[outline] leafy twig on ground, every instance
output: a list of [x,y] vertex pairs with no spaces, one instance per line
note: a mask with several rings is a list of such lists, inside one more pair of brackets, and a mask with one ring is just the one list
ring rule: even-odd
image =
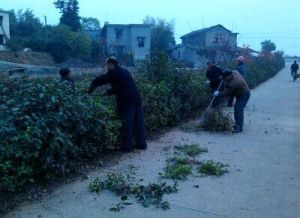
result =
[[101,182],[98,178],[94,180],[89,184],[89,190],[92,192],[97,192],[97,193],[101,191],[102,189],[103,191],[104,186],[103,182]]
[[188,157],[174,157],[167,160],[167,165],[165,168],[165,174],[162,176],[169,179],[186,179],[188,175],[190,175],[192,172],[192,167],[190,163],[190,161]]
[[123,206],[132,204],[127,202],[126,202],[131,195],[135,197],[144,207],[148,207],[154,205],[165,210],[169,208],[169,203],[163,200],[164,194],[169,194],[177,192],[177,183],[174,183],[174,185],[168,185],[165,182],[161,183],[150,183],[149,185],[145,186],[138,183],[134,184],[128,183],[125,180],[123,175],[119,174],[108,174],[106,180],[102,182],[98,179],[96,179],[90,183],[89,187],[90,191],[94,192],[98,192],[105,189],[109,190],[115,193],[119,196],[122,196],[121,199],[122,202],[111,208],[110,211],[118,212],[125,207]]
[[178,184],[176,183],[173,185],[167,185],[166,182],[162,182],[164,183],[152,183],[147,186],[138,185],[133,188],[132,192],[138,200],[144,207],[148,207],[151,205],[155,205],[160,208],[165,209],[169,209],[169,203],[165,201],[163,201],[163,195],[166,194],[176,193],[178,190],[177,188]]
[[190,156],[191,157],[195,156],[202,153],[207,153],[208,151],[208,149],[206,148],[201,148],[199,145],[195,144],[186,144],[182,145],[174,146],[176,147],[174,148],[180,151],[186,155]]
[[206,148],[202,148],[197,144],[183,144],[185,145],[181,145],[175,146],[175,149],[183,153],[184,154],[189,156],[193,158],[194,162],[195,165],[196,161],[196,159],[195,161],[196,156],[202,153],[207,153],[208,151],[208,149]]
[[115,205],[115,206],[110,208],[109,211],[114,212],[119,212],[123,209],[125,208],[123,204],[123,202],[121,202]]
[[208,160],[204,162],[197,168],[197,171],[202,174],[211,175],[220,176],[228,172],[227,168],[229,165],[221,163],[222,162],[215,162],[212,160]]

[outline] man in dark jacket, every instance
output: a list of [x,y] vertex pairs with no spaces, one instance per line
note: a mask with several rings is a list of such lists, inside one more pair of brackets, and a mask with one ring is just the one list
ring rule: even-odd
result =
[[299,70],[299,66],[295,60],[291,67],[291,76],[293,77],[293,81],[296,81],[298,77],[297,72]]
[[[212,93],[214,93],[218,88],[221,82],[221,77],[222,69],[212,61],[208,61],[207,64],[207,68],[206,77],[207,77],[209,81],[208,82],[210,86]],[[217,107],[219,105],[220,101],[219,97],[217,97],[213,103],[213,107]]]
[[227,96],[231,96],[236,97],[236,103],[234,109],[235,126],[234,127],[233,133],[239,133],[243,131],[244,117],[244,109],[246,106],[250,98],[250,90],[245,80],[238,71],[232,71],[229,69],[225,69],[222,73],[222,74],[224,81],[224,90],[221,92],[217,91],[212,95],[222,97]]
[[144,117],[142,107],[142,103],[141,98],[136,85],[129,71],[119,66],[117,59],[115,57],[111,57],[106,60],[107,73],[103,75],[96,77],[92,82],[89,89],[88,93],[90,94],[98,87],[105,84],[111,84],[111,89],[107,90],[107,95],[115,95],[116,97],[118,111],[122,120],[123,124],[123,149],[126,153],[133,149],[133,137],[135,137],[136,145],[136,149],[145,149],[147,148],[145,132]]

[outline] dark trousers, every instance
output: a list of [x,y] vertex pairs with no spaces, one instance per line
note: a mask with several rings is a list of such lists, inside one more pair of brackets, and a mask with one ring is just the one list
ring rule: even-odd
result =
[[228,100],[228,104],[226,104],[230,107],[234,106],[233,105],[234,99],[235,97],[234,96],[230,96]]
[[133,147],[133,138],[135,138],[136,145],[135,147],[137,148],[144,149],[147,147],[146,140],[145,128],[143,110],[141,106],[140,106],[121,111],[120,113],[123,125],[122,133],[123,143],[123,149],[129,151],[134,148]]
[[237,97],[236,98],[236,103],[234,108],[234,112],[235,124],[236,128],[237,128],[242,131],[243,130],[244,118],[244,109],[246,106],[250,98],[250,92],[249,92]]
[[298,77],[297,72],[298,71],[291,71],[291,76],[292,76],[294,81],[297,80]]

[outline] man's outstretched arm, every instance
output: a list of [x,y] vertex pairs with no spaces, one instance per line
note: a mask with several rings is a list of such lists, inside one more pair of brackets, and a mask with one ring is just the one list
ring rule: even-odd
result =
[[109,83],[107,75],[105,74],[106,75],[102,75],[95,78],[92,82],[89,88],[88,93],[88,94],[92,94],[96,88],[102,85],[108,84]]

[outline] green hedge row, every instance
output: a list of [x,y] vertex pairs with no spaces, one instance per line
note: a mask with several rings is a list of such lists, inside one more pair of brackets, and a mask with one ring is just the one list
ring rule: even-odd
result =
[[29,182],[34,182],[35,179],[46,178],[64,174],[70,170],[76,170],[75,162],[87,158],[94,158],[105,148],[113,148],[117,141],[116,133],[120,127],[120,123],[115,115],[113,107],[109,105],[105,105],[99,97],[90,98],[83,94],[75,95],[73,90],[53,79],[15,79],[13,80],[1,80],[0,85],[0,136],[1,140],[0,151],[0,191],[14,191],[22,187]]
[[249,71],[250,73],[247,81],[251,89],[252,88],[253,88],[264,82],[270,78],[276,75],[278,71],[285,67],[285,62],[283,57],[283,53],[279,52],[277,52],[272,55],[264,57],[256,57],[250,60],[248,64],[249,64]]
[[[116,148],[120,140],[119,133],[120,123],[114,109],[113,99],[99,95],[87,96],[86,91],[90,81],[83,80],[76,83],[76,93],[65,85],[52,78],[22,79],[13,79],[1,78],[0,84],[0,192],[12,192],[20,190],[26,185],[42,179],[61,176],[72,171],[76,172],[79,163],[88,159],[94,159],[105,150]],[[203,73],[186,70],[179,68],[163,53],[157,52],[136,67],[135,78],[143,98],[147,131],[156,131],[164,127],[175,125],[183,119],[190,117],[208,104],[210,98],[208,87],[203,83],[206,79]],[[266,60],[259,58],[251,63],[252,72],[250,82],[252,87],[272,76],[283,67],[282,63],[278,64],[280,59],[273,58]]]

